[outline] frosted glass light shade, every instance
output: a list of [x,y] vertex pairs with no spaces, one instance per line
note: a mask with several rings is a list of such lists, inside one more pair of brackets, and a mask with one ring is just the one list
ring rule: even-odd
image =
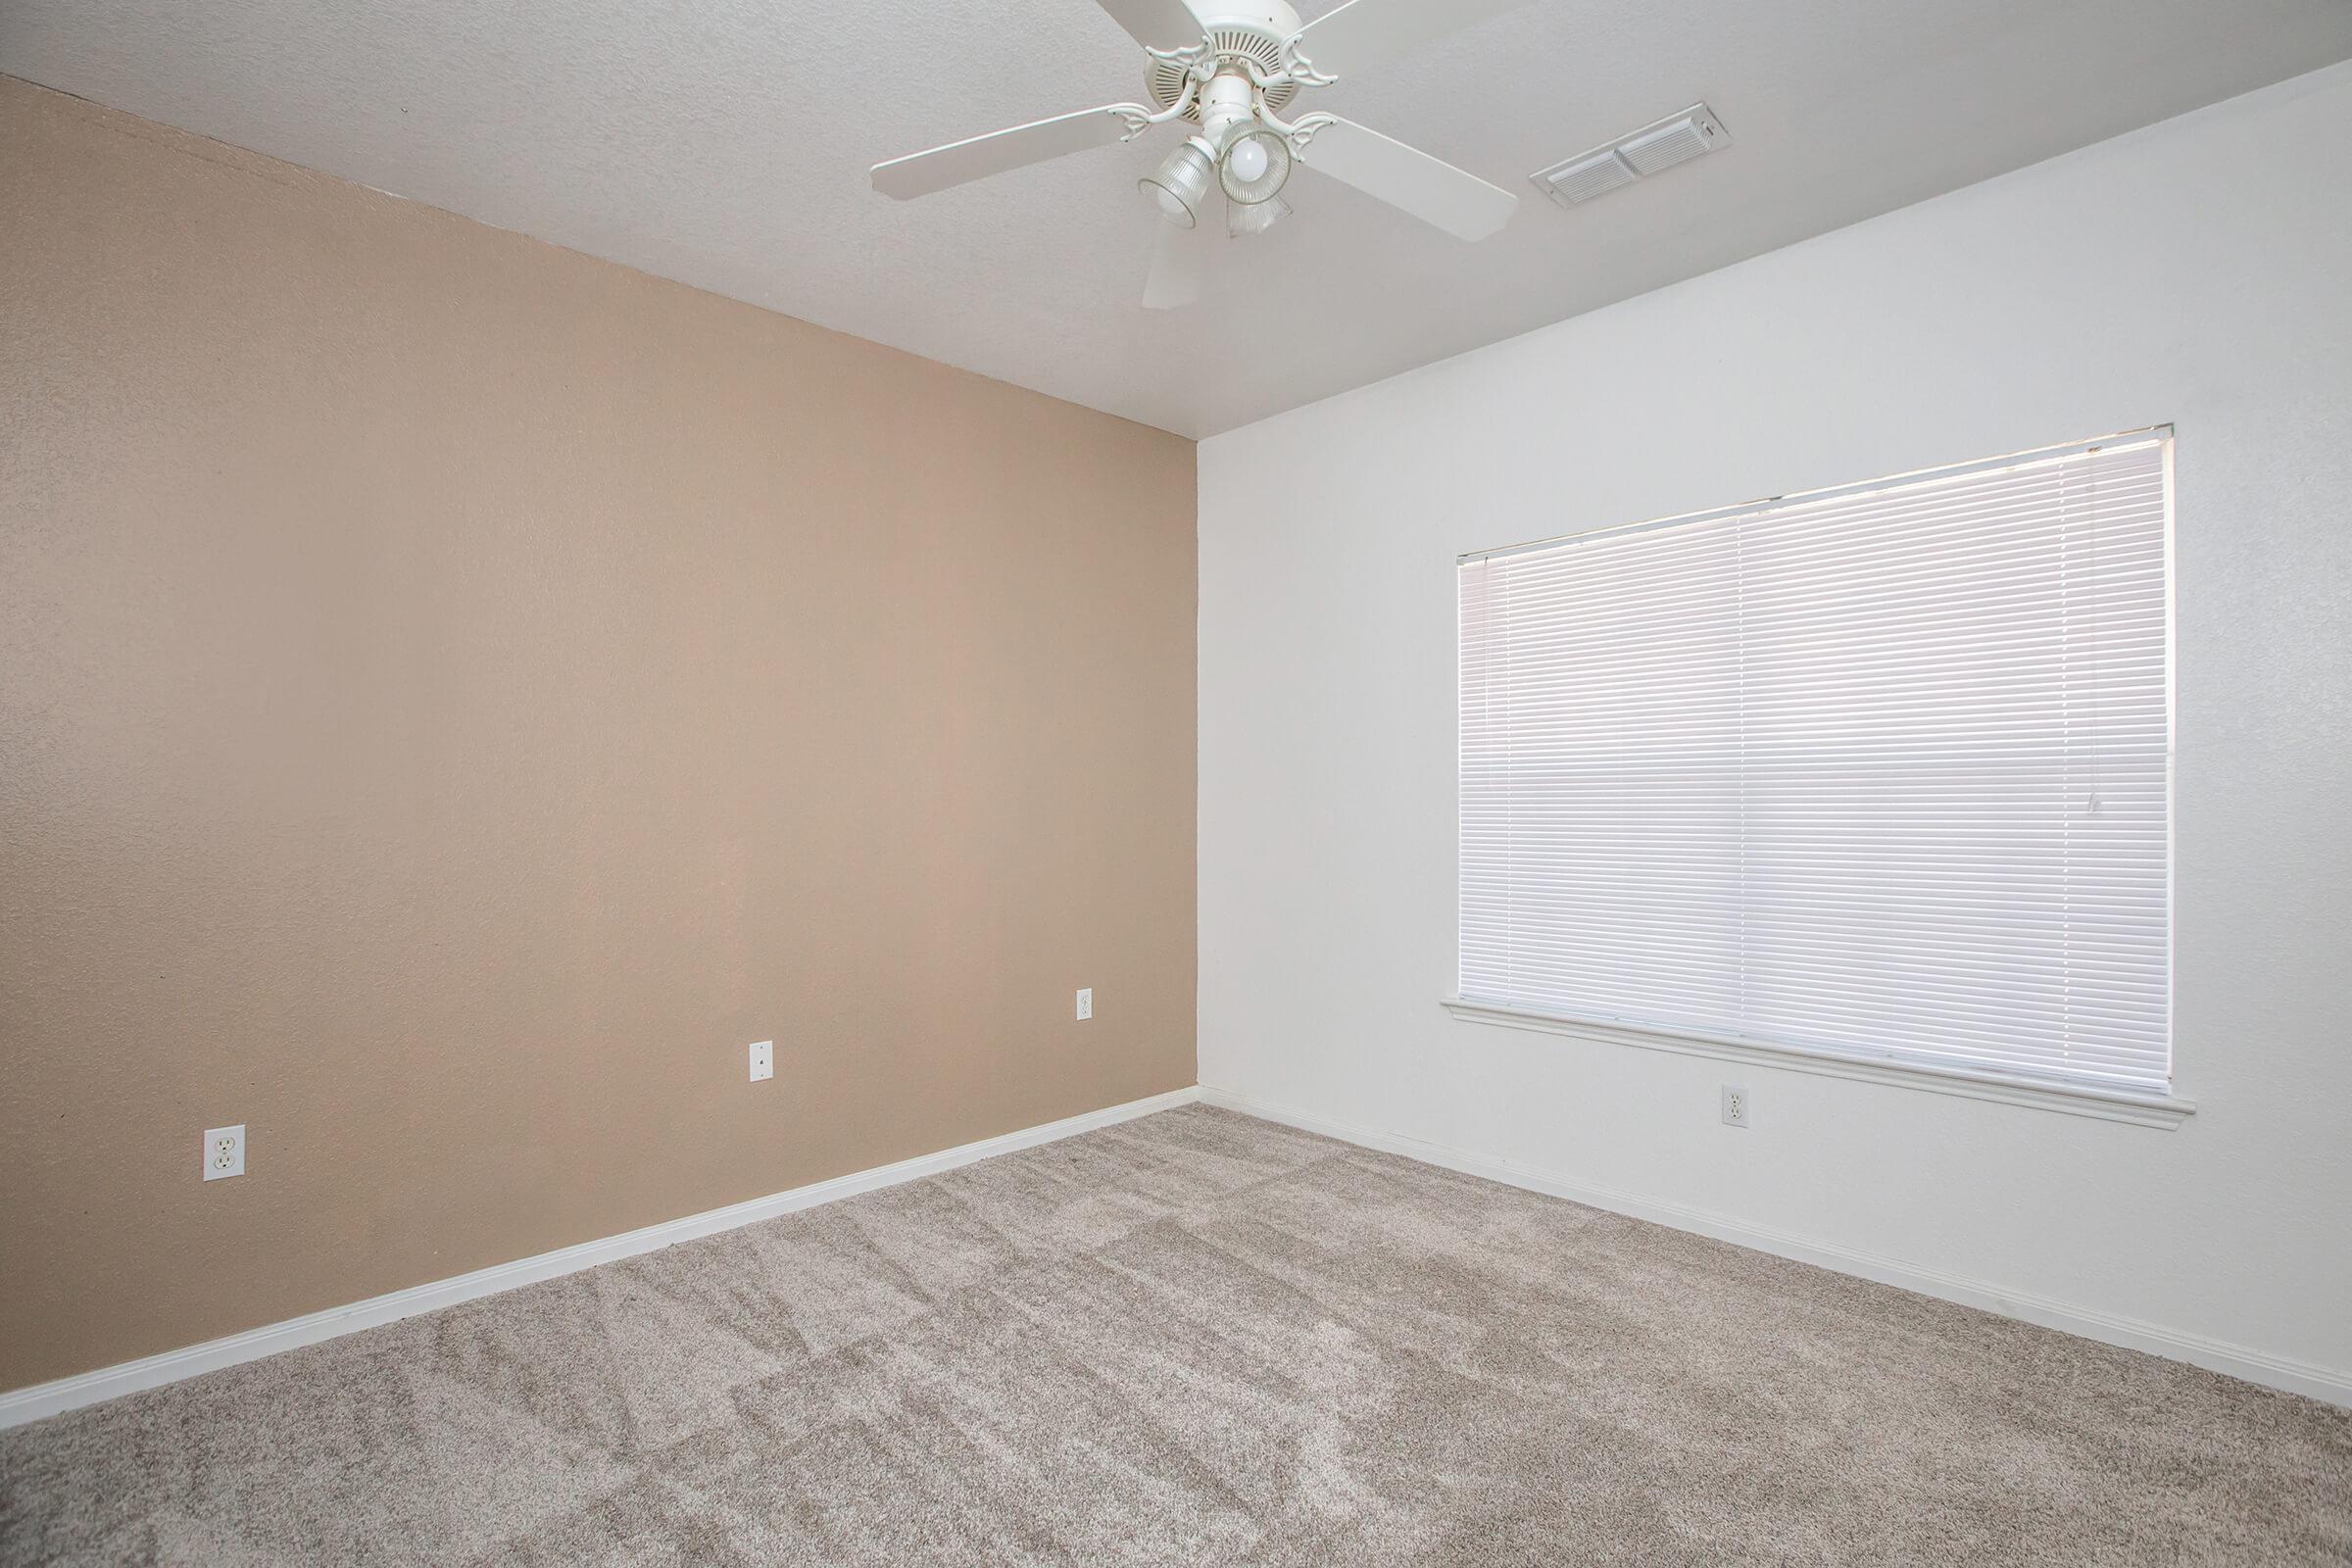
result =
[[1265,201],[1253,204],[1229,203],[1227,210],[1229,237],[1238,239],[1251,237],[1265,232],[1293,210],[1280,196]]
[[1156,200],[1165,218],[1187,229],[1196,225],[1200,205],[1208,193],[1215,172],[1208,153],[1197,140],[1189,140],[1172,152],[1157,172],[1139,180],[1139,188]]

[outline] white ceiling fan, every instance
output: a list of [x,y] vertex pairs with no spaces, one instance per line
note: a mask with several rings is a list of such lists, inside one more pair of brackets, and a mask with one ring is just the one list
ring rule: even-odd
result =
[[876,190],[906,200],[1096,146],[1135,139],[1156,125],[1189,120],[1197,128],[1141,186],[1164,216],[1143,303],[1157,310],[1189,303],[1199,294],[1200,254],[1185,240],[1221,193],[1229,235],[1262,234],[1291,210],[1282,195],[1296,165],[1320,171],[1466,241],[1481,240],[1504,226],[1518,197],[1451,165],[1335,115],[1320,112],[1281,119],[1302,89],[1328,86],[1364,68],[1408,53],[1451,31],[1512,8],[1524,0],[1349,0],[1308,24],[1283,0],[1097,0],[1146,49],[1152,107],[1121,102],[1024,124],[875,165],[871,172]]

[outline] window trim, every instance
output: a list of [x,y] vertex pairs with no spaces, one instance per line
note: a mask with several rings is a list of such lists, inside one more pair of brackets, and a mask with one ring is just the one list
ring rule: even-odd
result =
[[1550,1034],[1599,1044],[1612,1044],[1982,1100],[2169,1130],[2195,1112],[2196,1102],[2175,1094],[2097,1086],[2083,1082],[1923,1062],[1890,1055],[1882,1057],[1776,1045],[1738,1037],[1674,1031],[1617,1020],[1561,1015],[1446,996],[1440,1003],[1458,1021]]
[[[2170,1130],[2194,1113],[2197,1102],[2179,1094],[2179,1041],[2168,1032],[2169,1081],[2164,1089],[2109,1086],[2081,1080],[1920,1060],[1906,1056],[1779,1044],[1742,1037],[1678,1029],[1616,1018],[1554,1013],[1448,995],[1440,1004],[1458,1021],[1516,1029],[1968,1098]],[[2176,426],[2169,421],[2083,440],[1666,516],[1591,528],[1457,554],[1455,566],[1545,549],[1604,534],[1625,534],[1749,515],[1933,480],[1957,479],[2026,464],[2068,460],[2119,446],[2176,442]],[[2166,591],[2166,703],[2171,725],[2177,726],[2173,492],[2168,454],[2164,536]],[[2177,821],[2168,808],[2167,903],[2171,906]],[[2177,728],[2167,747],[2168,798],[2172,795],[2178,744]],[[2168,940],[2167,978],[2177,980]]]

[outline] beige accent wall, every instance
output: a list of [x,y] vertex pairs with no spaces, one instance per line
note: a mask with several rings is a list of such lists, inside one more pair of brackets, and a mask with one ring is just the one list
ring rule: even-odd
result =
[[[1196,454],[1189,442],[0,77],[0,1388],[52,1378],[1194,1083]],[[249,1175],[201,1183],[200,1132],[247,1123]],[[774,1038],[777,1080],[747,1082],[747,1043]],[[1073,1021],[1073,989],[1092,985],[1095,1020]]]

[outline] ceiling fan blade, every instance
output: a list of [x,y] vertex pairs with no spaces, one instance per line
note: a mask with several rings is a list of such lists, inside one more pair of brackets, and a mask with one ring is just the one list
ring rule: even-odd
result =
[[1172,51],[1201,42],[1205,29],[1185,0],[1097,0],[1103,10],[1139,42],[1146,47]]
[[1157,233],[1142,304],[1149,310],[1170,310],[1194,303],[1200,294],[1205,261],[1200,228],[1186,229],[1163,220],[1156,222]]
[[1132,104],[1104,106],[1012,127],[878,164],[870,172],[875,190],[901,200],[925,195],[984,177],[1124,139],[1145,111]]
[[1515,211],[1519,197],[1446,162],[1347,120],[1318,116],[1320,122],[1299,156],[1303,166],[1330,175],[1465,241],[1479,241],[1501,229]]
[[1442,36],[1516,7],[1526,0],[1350,0],[1307,24],[1298,35],[1298,52],[1317,71],[1337,78],[1407,53]]

